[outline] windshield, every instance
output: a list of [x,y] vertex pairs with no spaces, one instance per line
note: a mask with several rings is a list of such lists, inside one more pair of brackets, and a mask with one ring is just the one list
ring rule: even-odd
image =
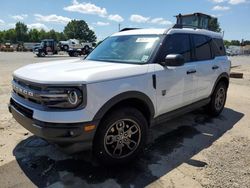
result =
[[113,36],[108,38],[95,48],[93,52],[91,52],[87,58],[89,60],[102,61],[117,62],[124,63],[128,63],[143,64],[147,62],[152,54],[153,51],[159,42],[160,40],[160,36],[158,35],[129,35],[125,36]]

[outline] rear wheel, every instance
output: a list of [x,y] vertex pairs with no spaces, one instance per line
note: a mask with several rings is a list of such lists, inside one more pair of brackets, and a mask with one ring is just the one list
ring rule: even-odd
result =
[[39,55],[39,57],[45,57],[46,54],[44,52],[40,52]]
[[94,144],[94,153],[97,158],[101,163],[110,164],[124,163],[133,160],[140,152],[143,148],[145,144],[147,135],[147,122],[145,118],[141,112],[134,108],[126,107],[128,108],[123,108],[116,111],[111,112],[106,118],[103,122],[102,121],[95,137]]
[[73,55],[74,57],[78,57],[79,56],[79,52],[74,52]]
[[213,116],[217,116],[221,113],[224,108],[225,103],[226,101],[227,91],[227,87],[225,83],[223,82],[219,82],[214,91],[212,95],[210,103],[206,106],[206,109],[209,114]]

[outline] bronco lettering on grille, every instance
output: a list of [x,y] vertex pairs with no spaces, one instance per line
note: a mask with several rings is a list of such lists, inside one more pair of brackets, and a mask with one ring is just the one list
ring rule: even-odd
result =
[[13,89],[18,92],[22,94],[27,95],[33,97],[34,95],[34,93],[26,89],[20,87],[14,84],[13,85]]

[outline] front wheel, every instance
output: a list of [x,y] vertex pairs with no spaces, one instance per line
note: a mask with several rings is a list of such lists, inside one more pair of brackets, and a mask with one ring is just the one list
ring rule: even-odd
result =
[[141,112],[134,108],[126,107],[128,108],[124,108],[111,112],[106,118],[103,122],[102,121],[95,137],[93,149],[95,155],[100,162],[105,164],[109,164],[113,165],[119,163],[124,163],[133,160],[140,152],[143,148],[145,144],[147,135],[147,122],[145,118]]
[[211,101],[210,102],[206,107],[207,112],[211,115],[213,116],[217,116],[221,113],[224,108],[226,100],[227,94],[227,87],[225,83],[224,82],[220,82],[216,87],[211,97]]

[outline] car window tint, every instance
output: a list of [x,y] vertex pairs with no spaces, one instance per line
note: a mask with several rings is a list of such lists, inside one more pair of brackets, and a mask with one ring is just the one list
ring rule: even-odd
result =
[[211,57],[211,52],[209,43],[210,39],[208,37],[201,35],[193,35],[193,39],[195,48],[196,60],[199,61],[211,59],[212,55]]
[[225,56],[226,54],[224,44],[222,39],[212,39],[211,41],[211,45],[213,52],[213,53],[215,57],[218,56]]
[[165,57],[170,54],[180,54],[184,56],[185,62],[189,62],[190,61],[191,53],[191,48],[190,44],[189,35],[187,34],[172,34],[174,35],[169,35],[167,39],[163,45],[163,48],[160,56],[160,61],[165,61]]

